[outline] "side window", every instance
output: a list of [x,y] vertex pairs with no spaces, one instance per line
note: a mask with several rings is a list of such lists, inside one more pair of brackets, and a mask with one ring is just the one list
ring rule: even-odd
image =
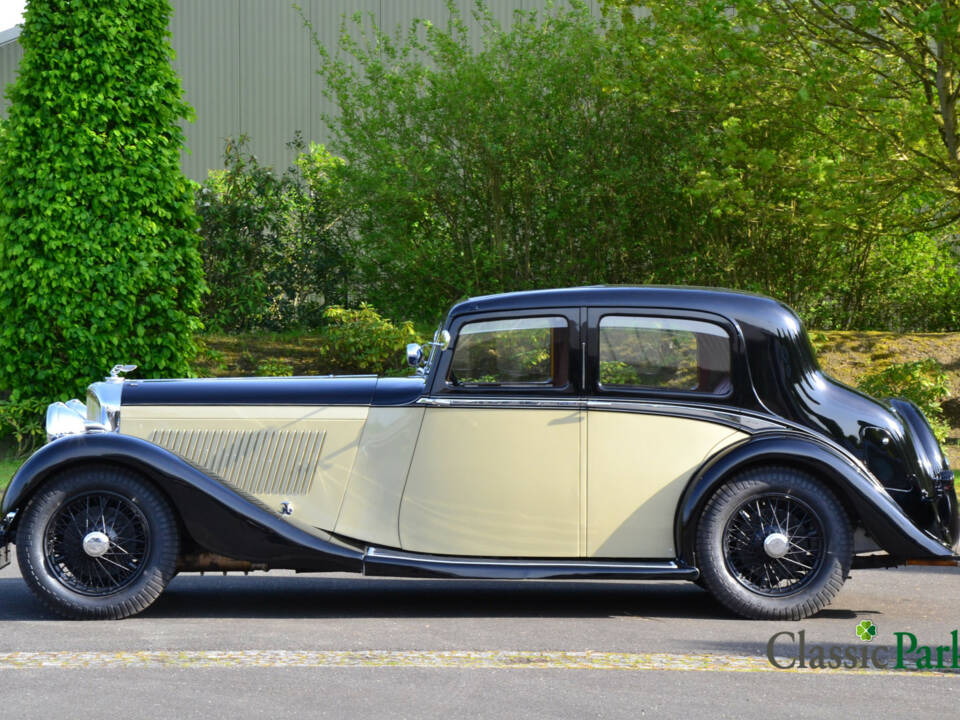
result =
[[611,315],[602,317],[599,326],[600,387],[650,388],[672,391],[685,391],[725,395],[731,388],[730,374],[731,360],[730,338],[724,329],[711,323],[685,319]]
[[462,326],[457,337],[448,379],[451,385],[462,387],[506,386],[563,387],[567,384],[569,371],[569,323],[564,317],[529,317],[472,322]]

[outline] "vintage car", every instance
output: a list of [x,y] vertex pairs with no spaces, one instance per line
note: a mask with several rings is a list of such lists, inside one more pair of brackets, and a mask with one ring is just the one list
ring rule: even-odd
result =
[[958,511],[952,473],[923,415],[909,401],[876,401],[822,374],[796,314],[775,300],[746,293],[679,287],[588,287],[476,297],[454,305],[429,347],[407,347],[416,375],[404,379],[366,376],[157,380],[122,379],[133,367],[119,365],[105,381],[90,385],[86,402],[54,403],[47,412],[48,443],[23,464],[3,497],[0,547],[15,541],[22,576],[46,607],[71,618],[122,618],[150,607],[177,572],[291,569],[307,572],[348,571],[380,576],[516,579],[696,580],[732,611],[749,618],[800,619],[829,604],[853,567],[916,563],[957,565]]

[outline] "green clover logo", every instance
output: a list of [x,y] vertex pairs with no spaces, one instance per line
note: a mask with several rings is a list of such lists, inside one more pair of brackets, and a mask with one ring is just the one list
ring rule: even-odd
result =
[[864,620],[856,627],[856,633],[861,640],[868,642],[872,641],[878,632],[877,627],[869,620]]

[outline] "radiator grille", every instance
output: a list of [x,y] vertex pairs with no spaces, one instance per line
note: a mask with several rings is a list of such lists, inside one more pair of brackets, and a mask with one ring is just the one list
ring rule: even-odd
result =
[[164,429],[151,432],[150,441],[188,460],[199,467],[252,494],[270,494],[303,495],[309,493],[318,469],[325,431],[289,430],[186,430]]

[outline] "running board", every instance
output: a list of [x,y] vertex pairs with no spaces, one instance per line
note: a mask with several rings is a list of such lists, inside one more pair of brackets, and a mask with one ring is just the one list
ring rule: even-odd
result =
[[700,572],[695,568],[680,565],[672,561],[626,561],[565,559],[549,560],[536,560],[460,557],[422,554],[368,547],[363,559],[363,573],[370,576],[393,577],[417,577],[487,579],[617,579],[697,580]]

